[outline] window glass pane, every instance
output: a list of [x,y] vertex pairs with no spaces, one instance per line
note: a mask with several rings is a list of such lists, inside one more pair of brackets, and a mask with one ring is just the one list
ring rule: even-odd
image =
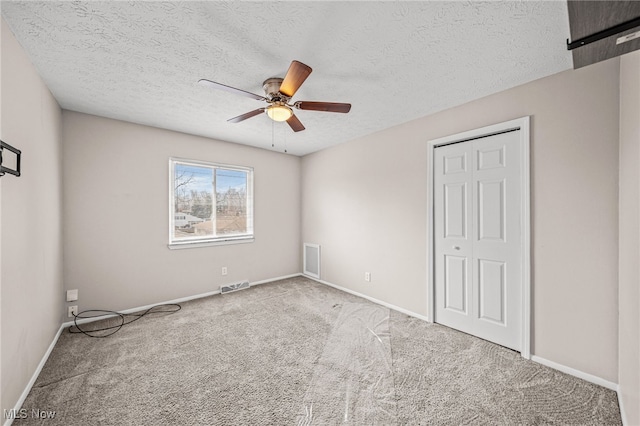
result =
[[171,197],[170,244],[237,241],[253,238],[253,170],[240,166],[228,166],[198,161],[170,159],[172,179],[170,187]]
[[216,197],[217,201],[216,218],[216,230],[218,235],[247,234],[247,172],[243,171],[224,169],[216,169]]
[[212,221],[213,191],[213,168],[176,163],[174,171],[174,208],[175,212],[174,229],[174,239],[202,236],[213,235]]

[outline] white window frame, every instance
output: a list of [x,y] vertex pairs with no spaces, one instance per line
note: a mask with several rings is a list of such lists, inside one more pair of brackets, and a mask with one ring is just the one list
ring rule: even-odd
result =
[[[254,242],[253,201],[253,175],[254,171],[252,167],[239,166],[173,157],[169,157],[169,198],[168,202],[169,212],[169,242],[168,247],[171,249],[177,249],[201,247],[246,243]],[[199,167],[207,167],[213,169],[222,169],[247,172],[247,233],[240,235],[234,235],[194,237],[174,239],[175,207],[175,164],[181,164]],[[218,208],[214,204],[213,209]]]

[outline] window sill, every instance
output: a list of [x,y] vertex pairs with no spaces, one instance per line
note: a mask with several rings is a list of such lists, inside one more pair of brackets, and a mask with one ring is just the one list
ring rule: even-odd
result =
[[168,244],[168,248],[172,250],[186,249],[204,247],[217,246],[250,243],[254,242],[254,237],[247,237],[245,238],[235,238],[226,240],[208,241],[190,241],[175,243]]

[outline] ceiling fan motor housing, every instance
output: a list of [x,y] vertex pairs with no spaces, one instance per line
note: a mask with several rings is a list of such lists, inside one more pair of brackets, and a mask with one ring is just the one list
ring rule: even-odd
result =
[[266,95],[269,100],[280,101],[288,102],[289,98],[279,92],[281,85],[283,81],[283,78],[279,78],[273,77],[275,78],[270,78],[264,81],[263,85],[263,89]]

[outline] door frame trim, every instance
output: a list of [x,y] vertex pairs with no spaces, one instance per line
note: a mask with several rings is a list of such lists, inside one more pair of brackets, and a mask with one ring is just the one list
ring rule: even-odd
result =
[[530,116],[520,118],[428,141],[427,158],[427,316],[427,320],[433,323],[435,319],[435,283],[434,270],[435,242],[433,237],[435,216],[434,211],[434,164],[434,149],[439,146],[490,136],[510,130],[519,129],[521,152],[520,164],[521,168],[521,214],[522,236],[521,244],[522,268],[522,295],[521,299],[522,307],[521,355],[527,359],[531,359],[531,269],[530,230],[531,226],[530,209]]

